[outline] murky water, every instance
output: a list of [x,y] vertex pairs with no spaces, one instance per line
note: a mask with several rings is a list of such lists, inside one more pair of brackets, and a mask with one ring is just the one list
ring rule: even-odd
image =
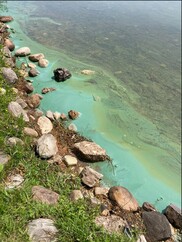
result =
[[[50,62],[48,69],[44,70],[40,77],[35,78],[34,85],[39,92],[44,86],[56,87],[57,91],[46,95],[41,104],[42,110],[48,110],[66,112],[70,109],[75,109],[81,112],[81,116],[75,123],[81,133],[91,138],[104,147],[113,159],[113,166],[101,162],[97,166],[105,175],[105,184],[110,185],[120,184],[129,188],[141,203],[146,200],[155,204],[161,209],[170,202],[180,204],[180,181],[181,177],[180,170],[180,127],[181,117],[180,113],[181,79],[180,66],[181,68],[180,11],[179,2],[81,2],[77,1],[73,2],[41,2],[20,2],[14,3],[9,2],[9,11],[15,15],[23,33],[17,31],[17,44],[20,46],[24,44],[30,45],[32,50],[45,53]],[[55,83],[51,78],[53,69],[60,66],[66,67],[72,72],[73,76],[70,80],[62,84]],[[84,69],[94,70],[95,74],[89,77],[79,74]],[[20,17],[19,12],[23,13]]]

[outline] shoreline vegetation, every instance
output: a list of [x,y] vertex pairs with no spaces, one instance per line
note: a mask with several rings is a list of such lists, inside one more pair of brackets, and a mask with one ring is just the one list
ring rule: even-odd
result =
[[[0,16],[0,101],[1,105],[0,128],[0,233],[1,241],[46,241],[119,241],[153,242],[158,241],[178,241],[182,227],[180,209],[172,204],[166,207],[164,213],[159,213],[154,206],[145,201],[141,208],[133,196],[126,188],[119,186],[114,186],[110,188],[103,187],[99,184],[103,175],[91,168],[88,164],[99,161],[106,162],[110,160],[105,151],[98,145],[77,133],[75,126],[70,124],[68,129],[65,124],[68,120],[73,120],[79,118],[79,113],[74,110],[69,110],[68,115],[49,111],[44,114],[38,107],[45,94],[55,89],[44,87],[41,94],[36,93],[29,79],[39,74],[36,68],[36,63],[44,69],[49,64],[42,53],[33,54],[28,47],[21,47],[14,52],[15,46],[10,37],[14,30],[6,24],[14,19],[10,16]],[[27,58],[27,63],[22,62],[19,69],[16,65],[16,61],[20,62],[22,56]],[[64,76],[68,70],[59,68],[60,74]],[[64,81],[60,76],[59,80]]]

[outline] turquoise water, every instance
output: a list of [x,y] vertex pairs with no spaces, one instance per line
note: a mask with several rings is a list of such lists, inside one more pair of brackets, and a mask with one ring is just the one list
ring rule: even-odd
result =
[[[145,201],[153,203],[160,210],[170,203],[181,205],[180,186],[181,175],[180,170],[180,73],[179,64],[180,60],[179,53],[180,48],[178,22],[173,15],[174,10],[171,4],[165,12],[160,14],[160,19],[156,19],[155,5],[150,6],[155,16],[149,15],[145,24],[141,24],[146,17],[141,10],[141,4],[134,3],[135,10],[124,1],[123,9],[115,11],[115,15],[110,13],[113,8],[117,8],[117,1],[112,4],[108,2],[103,5],[88,3],[72,2],[60,4],[65,10],[64,14],[55,14],[61,12],[59,2],[50,3],[28,2],[24,5],[20,2],[13,3],[9,2],[9,13],[13,15],[16,20],[9,25],[16,29],[16,33],[11,35],[17,47],[30,46],[32,53],[43,52],[50,63],[47,69],[38,68],[41,73],[33,82],[36,92],[40,93],[43,87],[55,87],[56,91],[45,95],[40,107],[44,111],[49,110],[67,113],[71,109],[75,109],[81,113],[80,119],[74,121],[80,133],[92,139],[106,149],[112,160],[112,165],[105,162],[93,165],[104,174],[103,183],[108,186],[115,185],[122,185],[128,188],[141,204]],[[57,83],[52,80],[53,70],[59,66],[68,68],[74,76],[64,83]],[[79,73],[84,69],[90,69],[96,71],[93,76],[85,76]],[[122,34],[118,20],[122,12],[123,28]],[[162,23],[168,23],[160,29],[157,27]],[[131,19],[130,15],[136,18],[135,24]],[[93,25],[96,20],[99,26]],[[171,17],[170,23],[165,21]],[[109,29],[105,29],[105,21]],[[159,37],[161,31],[164,36]],[[149,12],[149,7],[144,10]],[[94,97],[99,97],[97,102]],[[24,13],[20,16],[19,11]]]

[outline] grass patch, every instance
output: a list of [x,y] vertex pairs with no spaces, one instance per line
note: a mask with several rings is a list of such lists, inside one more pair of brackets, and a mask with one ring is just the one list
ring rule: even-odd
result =
[[[96,226],[94,222],[95,217],[99,214],[99,209],[91,207],[87,200],[75,202],[70,202],[69,195],[73,189],[79,189],[81,185],[80,179],[66,170],[62,171],[58,165],[50,164],[36,157],[32,148],[31,139],[27,137],[25,137],[22,131],[25,124],[22,118],[14,119],[9,113],[7,109],[9,102],[15,99],[15,95],[12,90],[12,86],[8,85],[4,80],[0,72],[0,87],[6,89],[6,94],[0,96],[0,108],[1,112],[0,119],[0,149],[11,156],[11,160],[4,166],[0,165],[0,241],[5,242],[25,242],[29,241],[26,228],[29,221],[38,218],[48,218],[53,219],[58,230],[59,231],[57,237],[59,241],[74,242],[78,241],[87,242],[103,242],[116,241],[114,242],[130,241],[124,235],[108,234],[103,229]],[[32,200],[32,195],[31,190],[33,185],[40,185],[51,189],[60,194],[60,198],[58,204],[53,206],[39,203]],[[8,175],[13,172],[18,172],[22,174],[25,180],[22,186],[16,189],[6,190],[4,183]],[[24,145],[17,145],[14,147],[8,147],[5,142],[6,138],[15,136],[23,140]],[[2,55],[0,53],[0,66],[4,66],[4,62],[2,59]]]

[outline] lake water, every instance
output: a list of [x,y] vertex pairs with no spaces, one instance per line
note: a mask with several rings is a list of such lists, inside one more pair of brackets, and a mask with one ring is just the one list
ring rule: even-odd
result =
[[[16,20],[8,25],[16,29],[16,34],[11,34],[17,48],[28,45],[33,53],[43,52],[50,63],[47,69],[38,68],[41,73],[38,77],[34,78],[34,86],[37,92],[41,92],[43,87],[55,87],[56,91],[45,95],[40,108],[45,111],[49,110],[67,113],[71,108],[79,111],[82,115],[74,122],[80,133],[90,138],[105,148],[112,159],[112,163],[102,162],[92,165],[105,175],[103,182],[105,186],[120,185],[127,187],[141,204],[145,201],[152,203],[160,210],[164,209],[170,202],[181,206],[181,128],[181,108],[180,104],[181,92],[181,29],[180,2],[151,1],[147,2],[133,1],[100,2],[92,1],[54,1],[17,2],[11,1],[7,3],[8,11]],[[63,83],[57,83],[52,79],[53,70],[58,67],[66,67],[72,72],[72,78]],[[90,69],[96,73],[88,77],[80,73],[82,69]]]

